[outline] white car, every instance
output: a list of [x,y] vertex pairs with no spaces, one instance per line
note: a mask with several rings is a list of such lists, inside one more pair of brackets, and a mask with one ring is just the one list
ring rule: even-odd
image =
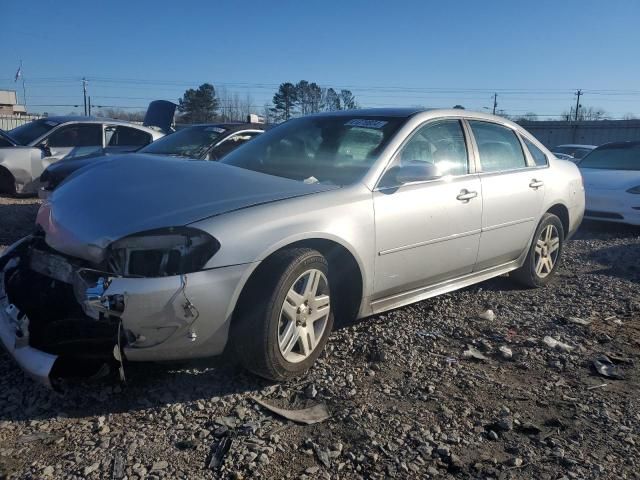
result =
[[582,173],[586,192],[586,205],[585,218],[623,223],[635,225],[640,225],[640,141],[632,142],[627,141],[610,143],[598,147],[580,161],[578,165]]
[[554,147],[550,149],[553,154],[558,158],[572,161],[575,163],[579,162],[583,158],[593,150],[598,147],[594,145],[576,144],[562,144]]
[[62,116],[46,117],[27,123],[7,132],[10,142],[0,142],[0,193],[11,194],[34,194],[38,192],[40,176],[46,168],[57,161],[93,157],[131,152],[151,143],[170,131],[176,104],[162,100],[157,100],[149,104],[143,125],[128,122],[97,117]]

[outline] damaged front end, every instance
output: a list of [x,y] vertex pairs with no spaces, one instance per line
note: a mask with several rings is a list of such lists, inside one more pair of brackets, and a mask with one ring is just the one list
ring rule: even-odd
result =
[[[0,336],[5,347],[29,375],[50,386],[53,379],[92,374],[105,364],[120,364],[121,374],[123,360],[166,360],[217,354],[223,349],[226,339],[229,316],[228,302],[240,277],[241,269],[232,267],[215,270],[199,271],[219,247],[215,239],[199,231],[191,231],[185,227],[152,232],[124,238],[110,245],[99,264],[63,254],[47,245],[43,234],[27,237],[9,248],[0,259]],[[209,317],[207,324],[197,323],[203,308]],[[218,285],[218,289],[213,294],[207,290]]]

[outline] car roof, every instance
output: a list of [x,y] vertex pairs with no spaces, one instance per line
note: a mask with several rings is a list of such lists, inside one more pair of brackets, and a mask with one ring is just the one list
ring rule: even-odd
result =
[[408,117],[418,113],[433,110],[421,107],[399,107],[395,108],[369,108],[363,109],[341,110],[317,113],[313,116],[369,116],[392,117]]
[[612,142],[604,144],[598,147],[597,146],[598,150],[605,149],[625,147],[629,148],[634,147],[640,146],[640,141],[619,141],[617,142]]
[[563,147],[574,148],[585,148],[594,149],[598,147],[596,145],[580,144],[560,144],[562,145],[557,145],[552,148],[556,148]]
[[114,119],[106,117],[85,116],[68,115],[64,116],[53,116],[43,117],[35,121],[52,121],[60,124],[73,122],[94,123],[107,123],[117,125],[133,127],[150,133],[159,134],[163,134],[158,130],[151,127],[144,126],[138,123],[122,120]]
[[252,123],[232,122],[225,123],[203,123],[187,125],[183,125],[183,129],[193,127],[216,127],[223,128],[227,130],[238,129],[252,129],[265,130],[268,126],[265,124]]

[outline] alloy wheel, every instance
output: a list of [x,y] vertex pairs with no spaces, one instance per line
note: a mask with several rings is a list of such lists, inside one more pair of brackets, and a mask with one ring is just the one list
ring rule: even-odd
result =
[[280,352],[284,359],[291,363],[298,363],[303,361],[311,355],[321,341],[328,322],[330,311],[330,305],[329,284],[324,273],[316,269],[312,269],[304,272],[294,281],[285,298],[281,309],[278,327],[278,343]]
[[534,259],[535,263],[535,272],[538,277],[543,278],[547,277],[552,271],[557,261],[560,247],[560,238],[558,230],[555,226],[550,224],[543,228],[536,242]]

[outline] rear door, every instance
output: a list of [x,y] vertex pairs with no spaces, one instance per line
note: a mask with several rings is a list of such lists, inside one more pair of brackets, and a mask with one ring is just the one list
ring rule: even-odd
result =
[[145,131],[133,127],[118,125],[111,125],[107,124],[104,129],[105,137],[105,153],[110,154],[124,153],[136,151],[140,148],[147,145],[153,141],[152,135]]
[[478,154],[483,201],[482,228],[476,270],[481,270],[517,259],[528,246],[541,214],[544,197],[544,172],[533,164],[526,154],[518,134],[509,127],[496,123],[469,119],[468,123],[473,134]]
[[[376,231],[375,296],[385,298],[401,292],[421,288],[472,272],[477,256],[481,228],[482,200],[480,180],[474,171],[462,123],[459,119],[444,119],[429,122],[415,131],[395,156],[374,194],[375,225]],[[444,175],[436,179],[407,184],[396,184],[393,179],[386,180],[395,167],[420,163],[425,162],[435,165]]]

